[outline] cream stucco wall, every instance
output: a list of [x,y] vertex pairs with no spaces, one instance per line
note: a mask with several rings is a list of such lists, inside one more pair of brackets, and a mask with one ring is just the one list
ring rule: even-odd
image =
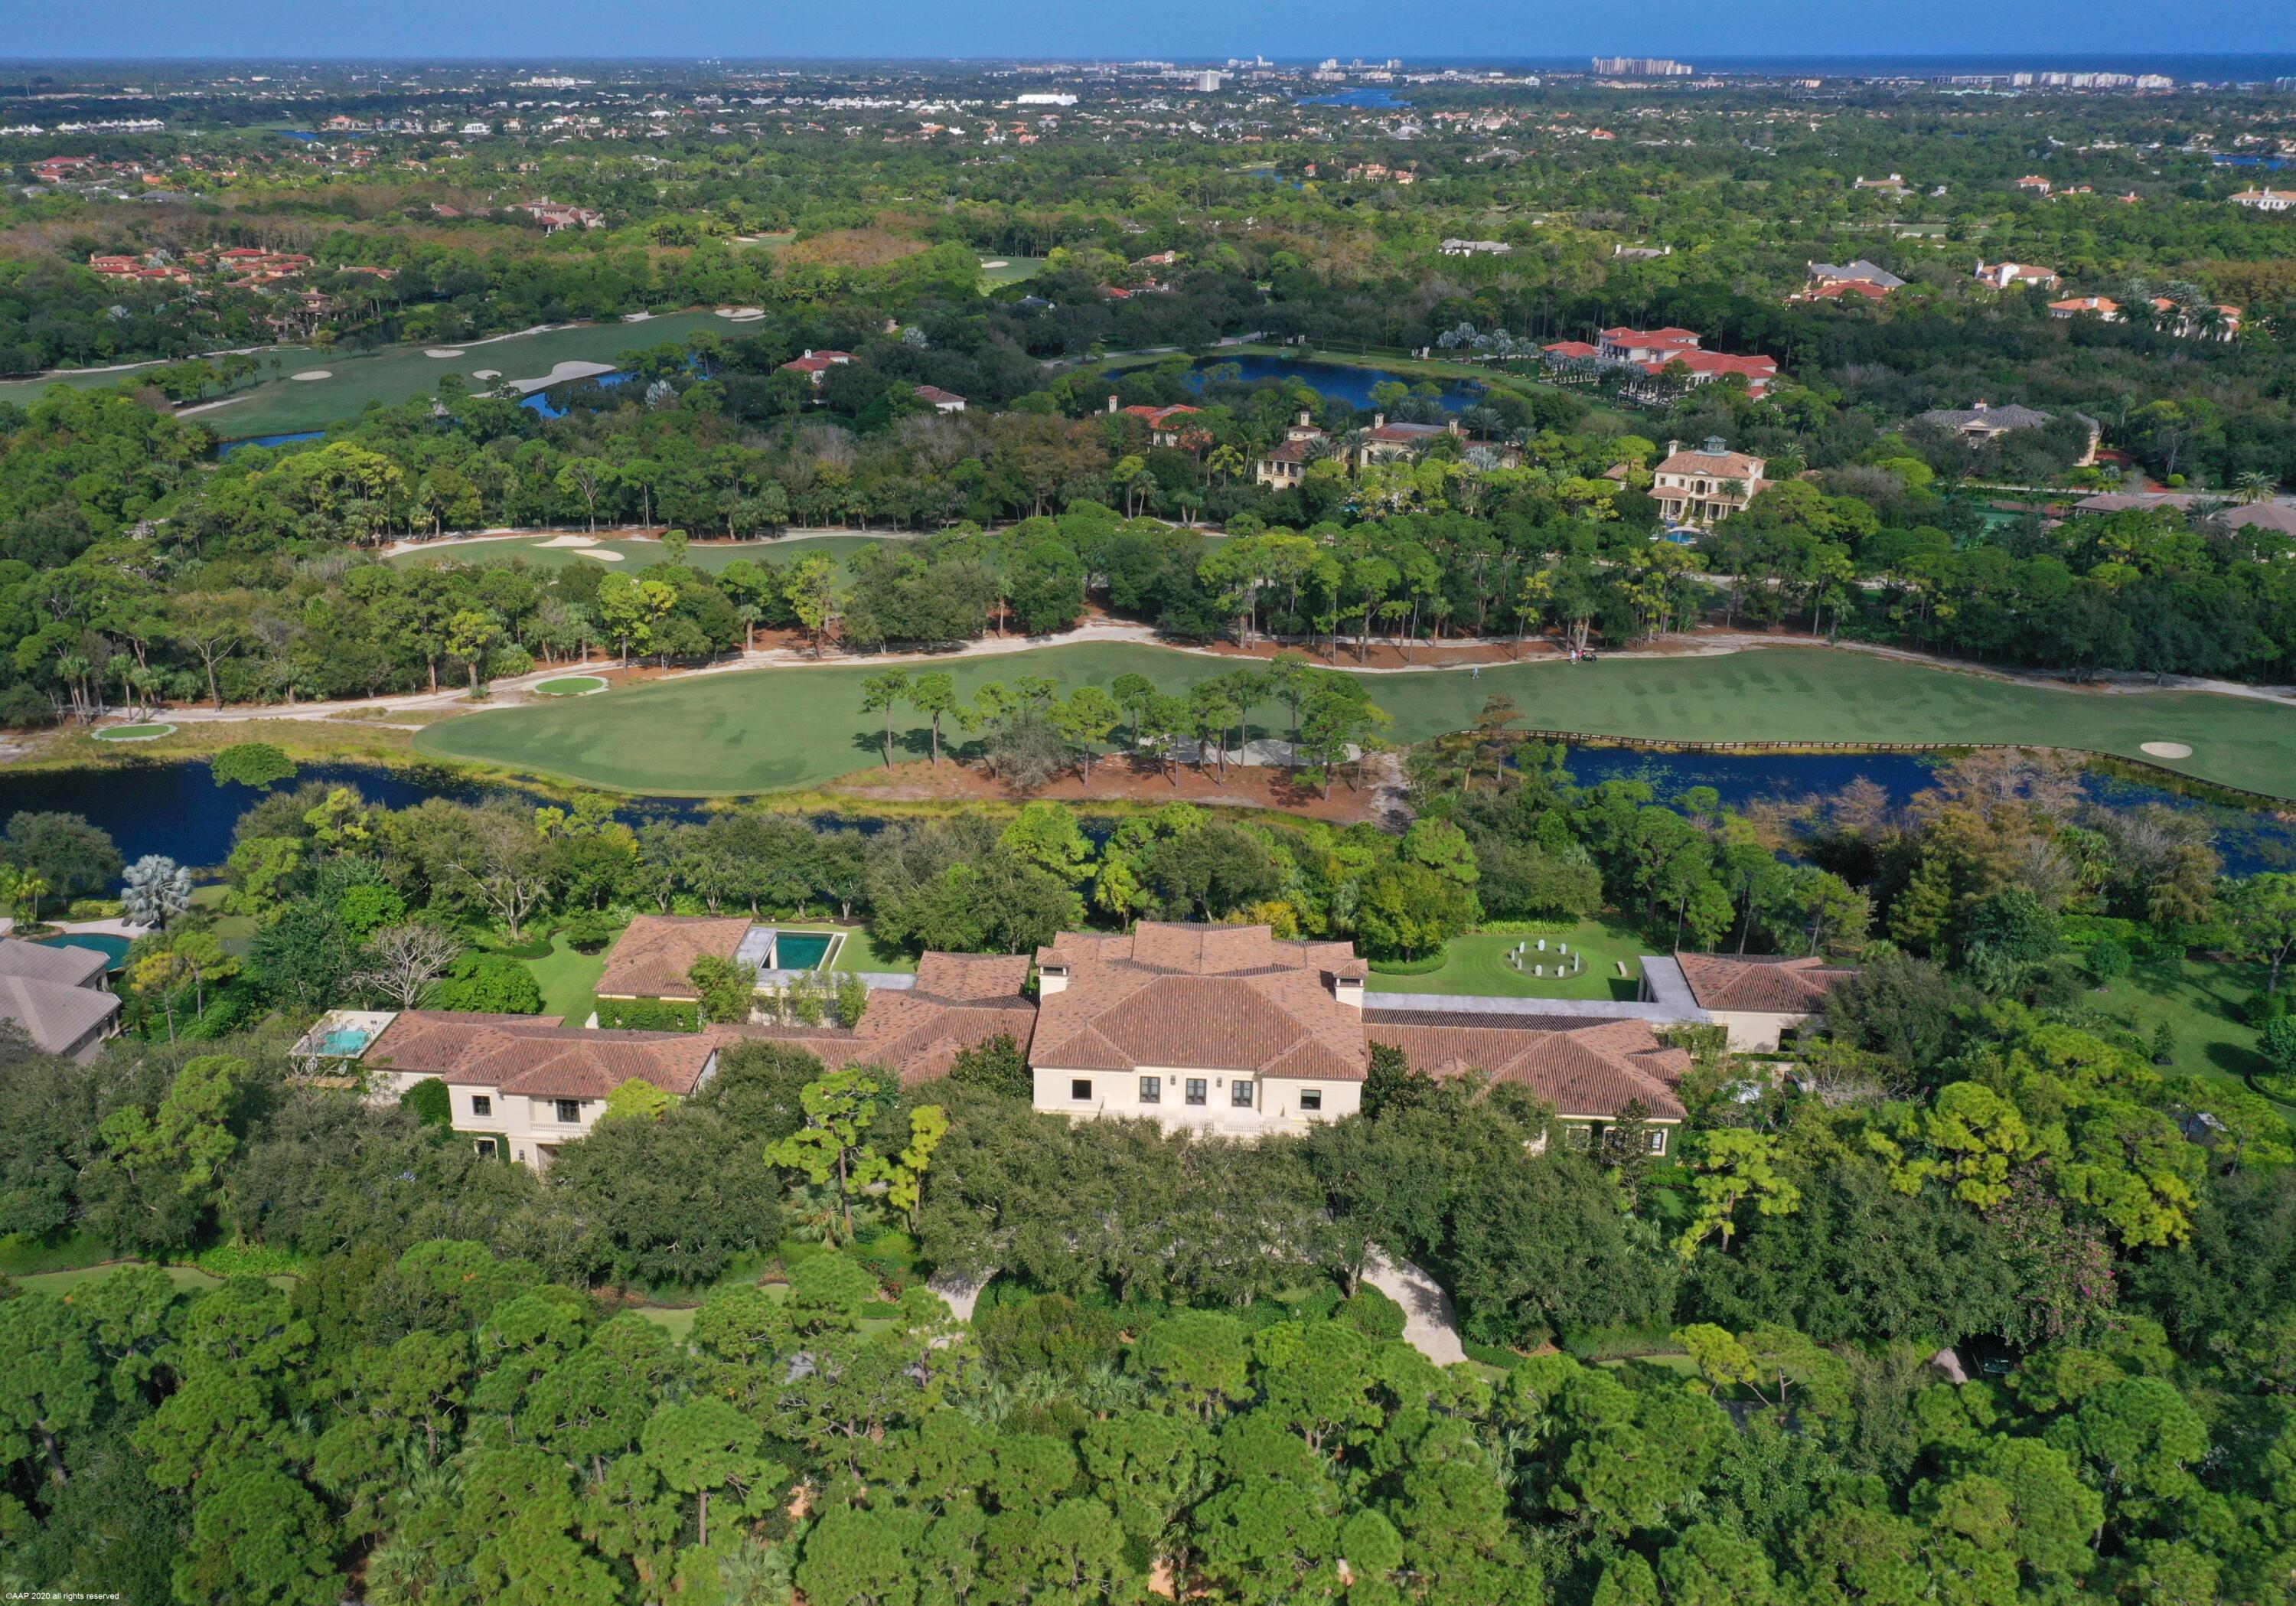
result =
[[[1301,1132],[1320,1121],[1332,1121],[1359,1111],[1363,1083],[1351,1080],[1254,1079],[1233,1073],[1151,1066],[1127,1071],[1085,1071],[1041,1067],[1033,1068],[1035,1109],[1078,1117],[1150,1118],[1164,1125],[1213,1135],[1254,1137],[1271,1132]],[[1144,1103],[1140,1097],[1142,1077],[1159,1077],[1160,1096],[1156,1103]],[[1185,1101],[1189,1079],[1205,1082],[1205,1103],[1193,1106]],[[1251,1083],[1251,1103],[1241,1107],[1234,1102],[1234,1083]],[[1319,1095],[1320,1108],[1308,1109],[1305,1095]],[[1076,1083],[1088,1084],[1087,1097],[1076,1097]]]
[[1808,1014],[1710,1010],[1710,1022],[1726,1026],[1730,1050],[1739,1052],[1769,1052],[1778,1050],[1783,1034],[1808,1021]]

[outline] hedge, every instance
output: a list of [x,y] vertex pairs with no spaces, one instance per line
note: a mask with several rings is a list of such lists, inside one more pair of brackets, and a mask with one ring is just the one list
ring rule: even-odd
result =
[[600,999],[596,1001],[599,1027],[605,1029],[694,1032],[701,1031],[700,1006],[696,1002],[646,999]]

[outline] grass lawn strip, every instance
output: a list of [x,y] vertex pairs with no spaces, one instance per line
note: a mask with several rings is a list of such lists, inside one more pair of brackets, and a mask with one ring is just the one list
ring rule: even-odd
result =
[[596,1008],[595,988],[606,963],[604,951],[586,956],[570,948],[562,932],[552,938],[551,951],[548,956],[522,961],[534,975],[543,997],[543,1014],[561,1016],[569,1025],[583,1025]]
[[[2009,744],[2056,746],[2105,754],[2276,796],[2296,796],[2296,721],[2283,706],[2260,700],[2196,692],[2106,694],[1963,674],[1869,655],[1782,647],[1714,656],[1616,660],[1582,666],[1546,662],[1365,676],[1370,696],[1393,716],[1392,740],[1409,743],[1466,727],[1490,696],[1512,696],[1524,728],[1652,740],[1904,744]],[[636,794],[728,796],[817,785],[878,761],[881,727],[859,711],[861,682],[877,670],[864,663],[741,671],[620,688],[603,696],[457,717],[429,726],[414,738],[418,751]],[[1173,693],[1238,666],[1198,654],[1130,643],[1085,643],[947,661],[961,696],[1021,674],[1053,675],[1065,691],[1136,671]],[[896,722],[896,753],[922,756],[926,733],[906,710]],[[2142,744],[2170,737],[2194,748],[2190,760],[2146,759]],[[1258,734],[1282,735],[1277,704],[1257,710]]]
[[[1374,968],[1366,984],[1370,992],[1485,996],[1509,996],[1630,1001],[1636,996],[1640,979],[1639,956],[1654,949],[1625,922],[1603,918],[1583,921],[1560,935],[1545,935],[1546,951],[1538,950],[1541,935],[1471,933],[1454,939],[1447,947],[1448,960],[1441,969],[1421,975],[1385,975]],[[1550,972],[1563,960],[1557,943],[1567,943],[1572,956],[1585,954],[1585,970],[1565,977],[1536,976],[1533,967],[1544,964]],[[1528,944],[1520,973],[1506,959],[1517,943]],[[1621,978],[1617,966],[1623,960],[1628,974]]]

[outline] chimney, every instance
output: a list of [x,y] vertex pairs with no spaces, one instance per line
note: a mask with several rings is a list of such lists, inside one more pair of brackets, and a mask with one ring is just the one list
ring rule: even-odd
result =
[[1115,393],[1111,393],[1107,397],[1106,410],[1111,416],[1119,410],[1119,398]]
[[1385,422],[1385,416],[1382,410],[1374,413],[1373,428],[1375,430],[1384,427]]
[[1980,414],[1988,410],[1988,403],[1985,399],[1980,398],[1975,401],[1972,410]]
[[1670,438],[1666,444],[1666,457],[1670,457],[1677,454],[1679,448],[1679,441]]
[[1297,415],[1297,423],[1299,427],[1305,428],[1309,426],[1311,415],[1308,409],[1301,409]]
[[1065,991],[1070,978],[1070,967],[1064,959],[1052,957],[1040,961],[1038,968],[1038,995],[1040,999]]
[[1335,973],[1332,979],[1333,995],[1337,1002],[1359,1011],[1364,1008],[1365,985],[1364,978],[1359,976],[1352,976]]

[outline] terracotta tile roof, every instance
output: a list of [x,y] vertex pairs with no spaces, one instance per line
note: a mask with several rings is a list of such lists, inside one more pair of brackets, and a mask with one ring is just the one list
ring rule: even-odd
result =
[[362,1056],[362,1064],[396,1072],[433,1075],[451,1084],[490,1086],[505,1094],[596,1099],[631,1079],[644,1080],[680,1097],[691,1094],[719,1049],[721,1038],[712,1034],[602,1031],[564,1026],[559,1018],[439,1011],[405,1011],[398,1014]]
[[1734,452],[1710,453],[1695,449],[1677,451],[1658,464],[1653,473],[1683,475],[1697,475],[1743,481],[1751,486],[1760,478],[1766,461]]
[[606,996],[653,997],[691,1000],[699,996],[686,975],[695,959],[706,954],[732,959],[752,923],[747,917],[689,917],[640,915],[633,918],[611,951],[595,991]]
[[1719,955],[1677,952],[1674,956],[1699,1008],[1711,1010],[1806,1014],[1821,1008],[1827,993],[1836,983],[1857,973],[1857,967],[1832,965],[1816,957]]
[[1360,1012],[1332,995],[1334,976],[1361,977],[1365,968],[1346,943],[1278,943],[1267,927],[1144,922],[1130,934],[1067,933],[1038,954],[1039,965],[1067,968],[1067,984],[1041,1001],[1031,1064],[1066,1069],[1200,1068],[1320,1080],[1360,1080],[1368,1056]]
[[1652,1118],[1680,1121],[1685,1114],[1675,1090],[1692,1062],[1687,1052],[1660,1044],[1649,1022],[1640,1019],[1595,1020],[1568,1016],[1464,1015],[1434,1009],[1366,1008],[1365,1027],[1371,1042],[1402,1050],[1414,1068],[1439,1079],[1480,1071],[1494,1081],[1526,1086],[1565,1117],[1608,1119],[1632,1099],[1640,1099]]
[[873,991],[857,1028],[751,1025],[722,1029],[728,1039],[776,1040],[810,1050],[834,1069],[849,1064],[879,1064],[899,1073],[904,1082],[917,1083],[947,1074],[959,1052],[1004,1034],[1012,1036],[1025,1059],[1037,1025],[1037,1008],[1022,992],[1031,963],[1026,956],[979,956],[927,952],[921,960],[914,991]]

